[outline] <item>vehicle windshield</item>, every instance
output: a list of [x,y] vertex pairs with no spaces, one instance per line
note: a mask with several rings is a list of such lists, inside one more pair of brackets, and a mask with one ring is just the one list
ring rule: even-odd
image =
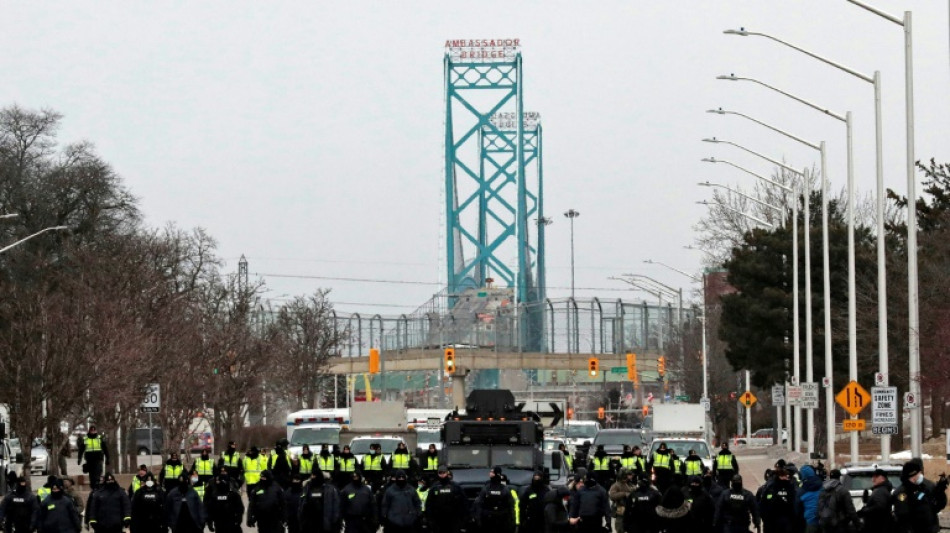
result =
[[440,432],[436,430],[427,430],[423,431],[417,431],[417,447],[424,448],[428,448],[428,444],[432,443],[436,443],[436,444],[440,442]]
[[[550,480],[559,480],[561,477],[561,469],[555,469],[553,465],[553,454],[545,454],[545,467],[547,467],[550,473]],[[562,463],[562,469],[563,467],[563,461]]]
[[[849,472],[842,480],[846,489],[850,491],[858,491],[869,490],[873,488],[872,471],[865,472]],[[900,472],[888,472],[887,478],[893,486],[897,487],[901,484],[900,477]]]
[[332,427],[325,427],[323,428],[313,427],[311,428],[299,428],[294,430],[292,436],[290,443],[291,446],[301,446],[305,444],[312,446],[325,444],[332,445],[338,445],[340,442],[340,428]]
[[390,454],[394,452],[401,441],[398,439],[384,439],[361,439],[352,441],[350,445],[352,454],[357,455],[369,454],[371,443],[379,443],[382,450],[382,454]]
[[587,438],[592,439],[597,435],[598,431],[597,426],[592,424],[574,425],[567,425],[566,432],[566,438],[578,439]]
[[558,450],[560,445],[564,442],[560,440],[543,440],[543,450],[545,451]]
[[651,447],[651,455],[658,449],[661,442],[666,442],[667,448],[677,455],[680,459],[685,459],[689,454],[690,449],[694,450],[698,456],[704,459],[711,459],[709,448],[706,443],[702,441],[655,441]]
[[533,447],[517,448],[509,448],[497,447],[492,449],[491,460],[493,466],[501,466],[515,468],[524,468],[533,469],[534,461],[534,453],[535,449]]
[[8,443],[13,453],[19,453],[23,450],[21,450],[20,442],[18,438],[12,438],[14,439],[9,439]]
[[643,443],[641,434],[638,432],[629,432],[607,433],[602,433],[598,434],[593,443],[594,446],[605,445],[605,446],[614,445],[622,445],[627,444],[631,446],[642,446]]
[[477,446],[450,447],[446,454],[446,460],[449,468],[487,468],[491,466],[488,447]]

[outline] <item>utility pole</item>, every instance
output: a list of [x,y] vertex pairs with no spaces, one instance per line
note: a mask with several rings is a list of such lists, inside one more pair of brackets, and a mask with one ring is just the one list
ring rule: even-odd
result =
[[580,213],[574,209],[570,209],[563,214],[570,220],[570,232],[571,254],[571,295],[572,301],[575,297],[575,270],[574,237],[574,219],[579,217]]

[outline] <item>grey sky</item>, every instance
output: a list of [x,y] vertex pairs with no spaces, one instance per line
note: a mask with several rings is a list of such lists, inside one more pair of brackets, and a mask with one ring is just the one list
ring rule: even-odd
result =
[[[0,104],[53,108],[65,114],[62,140],[90,139],[140,199],[149,225],[205,226],[217,239],[231,270],[244,252],[252,272],[436,282],[440,279],[443,106],[442,56],[445,39],[517,37],[523,42],[525,109],[540,111],[544,128],[545,209],[556,221],[548,230],[548,278],[553,298],[569,294],[569,226],[561,213],[571,207],[583,213],[576,221],[577,287],[624,288],[606,277],[636,271],[685,288],[687,279],[642,260],[650,257],[689,271],[698,270],[702,254],[682,248],[694,239],[692,227],[706,209],[694,203],[710,194],[693,184],[705,180],[749,186],[749,179],[723,166],[699,162],[712,154],[769,173],[771,168],[733,149],[700,143],[708,135],[733,140],[798,166],[817,164],[817,155],[739,118],[706,115],[703,110],[720,106],[752,115],[814,141],[827,140],[833,189],[845,185],[844,125],[751,84],[716,81],[715,75],[729,73],[758,78],[837,110],[855,112],[855,172],[861,191],[874,191],[872,86],[766,40],[722,35],[722,29],[739,27],[771,33],[864,72],[883,71],[886,185],[905,192],[903,41],[900,28],[842,0],[725,0],[646,2],[597,1],[361,2],[20,2],[7,4],[0,25]],[[876,1],[893,14],[914,10],[917,158],[950,161],[950,83],[946,1]],[[377,284],[267,277],[271,298],[331,287],[339,309],[393,314],[412,310],[436,291],[435,285]],[[578,290],[578,296],[644,297],[623,292]],[[400,307],[372,307],[353,303],[395,304]]]

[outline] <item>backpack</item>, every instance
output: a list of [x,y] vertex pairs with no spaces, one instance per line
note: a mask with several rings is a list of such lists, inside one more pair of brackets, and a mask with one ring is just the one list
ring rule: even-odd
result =
[[837,505],[838,495],[836,490],[824,490],[819,494],[818,509],[818,522],[819,526],[826,530],[838,526],[838,514]]

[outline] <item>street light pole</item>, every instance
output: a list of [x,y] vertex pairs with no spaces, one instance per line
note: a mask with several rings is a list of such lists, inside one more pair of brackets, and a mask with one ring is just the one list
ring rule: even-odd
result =
[[[908,209],[907,230],[908,270],[908,288],[909,392],[920,399],[920,366],[918,280],[916,191],[915,170],[913,68],[912,29],[912,13],[905,10],[903,19],[887,13],[858,0],[846,0],[904,28],[905,77],[906,151],[906,169]],[[911,435],[911,452],[914,457],[920,457],[922,450],[922,408],[910,409]],[[881,371],[887,385],[887,359],[881,359]]]
[[51,226],[53,227],[48,227],[36,232],[5,247],[0,249],[0,253],[3,253],[28,241],[40,235],[50,231],[55,231],[66,230],[69,228],[66,226]]
[[570,220],[571,250],[571,299],[574,300],[575,296],[575,271],[574,238],[574,219],[579,217],[580,213],[572,208],[563,214]]

